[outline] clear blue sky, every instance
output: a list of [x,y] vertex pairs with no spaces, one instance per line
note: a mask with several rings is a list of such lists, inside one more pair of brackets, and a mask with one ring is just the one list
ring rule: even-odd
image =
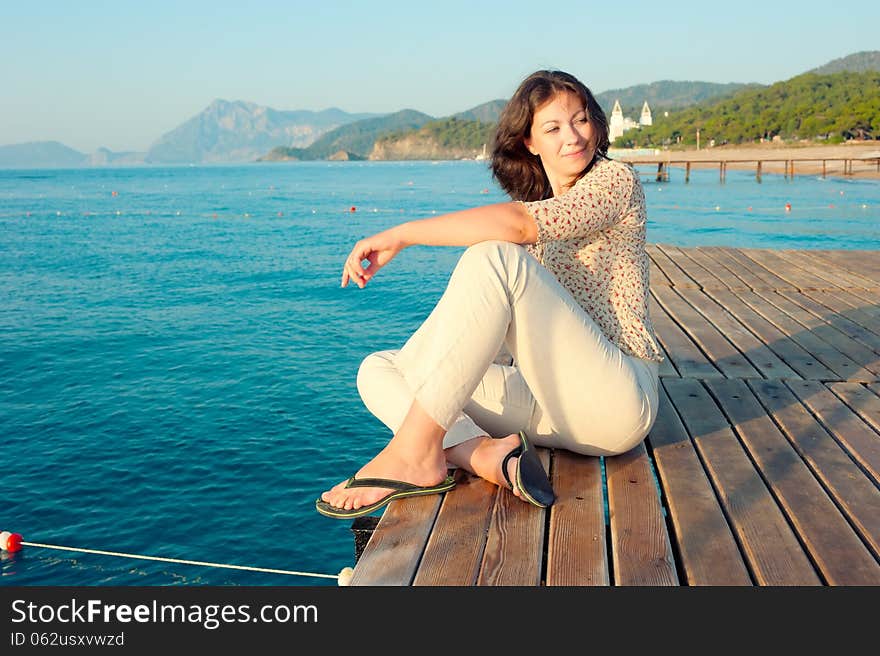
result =
[[811,3],[786,0],[688,1],[519,1],[443,0],[439,2],[363,0],[359,1],[125,0],[101,2],[90,0],[0,0],[0,145],[54,139],[88,153],[101,145],[114,150],[145,150],[164,133],[200,112],[214,99],[245,100],[282,110],[339,108],[351,112],[391,112],[410,107],[439,118],[496,98],[508,98],[524,75],[540,68],[559,68],[579,76],[595,93],[663,79],[774,83],[854,52],[880,49],[877,27],[880,17],[877,0],[849,0],[816,8]]

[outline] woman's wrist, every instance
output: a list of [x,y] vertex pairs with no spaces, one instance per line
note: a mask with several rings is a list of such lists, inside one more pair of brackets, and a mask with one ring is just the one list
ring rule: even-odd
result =
[[410,222],[399,224],[389,229],[390,236],[399,244],[401,249],[413,245],[410,234]]

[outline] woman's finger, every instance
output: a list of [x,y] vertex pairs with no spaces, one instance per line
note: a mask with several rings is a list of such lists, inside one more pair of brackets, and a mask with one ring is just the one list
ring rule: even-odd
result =
[[345,267],[344,278],[345,282],[352,281],[360,288],[364,288],[366,281],[365,274],[359,272],[354,269],[350,262],[347,262]]

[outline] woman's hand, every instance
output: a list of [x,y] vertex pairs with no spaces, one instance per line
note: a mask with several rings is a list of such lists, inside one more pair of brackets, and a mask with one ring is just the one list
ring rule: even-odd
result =
[[[351,279],[359,288],[363,289],[368,281],[372,279],[380,269],[393,259],[407,244],[400,238],[395,230],[391,229],[361,240],[356,243],[344,264],[341,283],[341,287],[346,287]],[[370,263],[366,266],[362,265],[365,260]]]

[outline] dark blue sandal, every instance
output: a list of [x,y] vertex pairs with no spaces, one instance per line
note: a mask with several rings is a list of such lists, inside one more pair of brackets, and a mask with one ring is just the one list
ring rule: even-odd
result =
[[346,519],[359,517],[373,512],[385,506],[393,500],[413,496],[440,493],[450,490],[456,485],[452,476],[448,476],[440,483],[433,486],[418,486],[410,483],[388,479],[374,478],[359,479],[351,477],[344,488],[367,487],[387,488],[393,491],[373,504],[355,509],[347,510],[333,506],[320,498],[316,500],[316,510],[321,514],[331,518]]
[[502,461],[502,474],[512,490],[514,485],[509,478],[507,464],[511,458],[518,457],[515,476],[516,484],[519,489],[523,499],[536,506],[543,508],[548,507],[554,503],[556,497],[546,472],[534,448],[528,441],[524,433],[519,431],[520,445],[508,453]]

